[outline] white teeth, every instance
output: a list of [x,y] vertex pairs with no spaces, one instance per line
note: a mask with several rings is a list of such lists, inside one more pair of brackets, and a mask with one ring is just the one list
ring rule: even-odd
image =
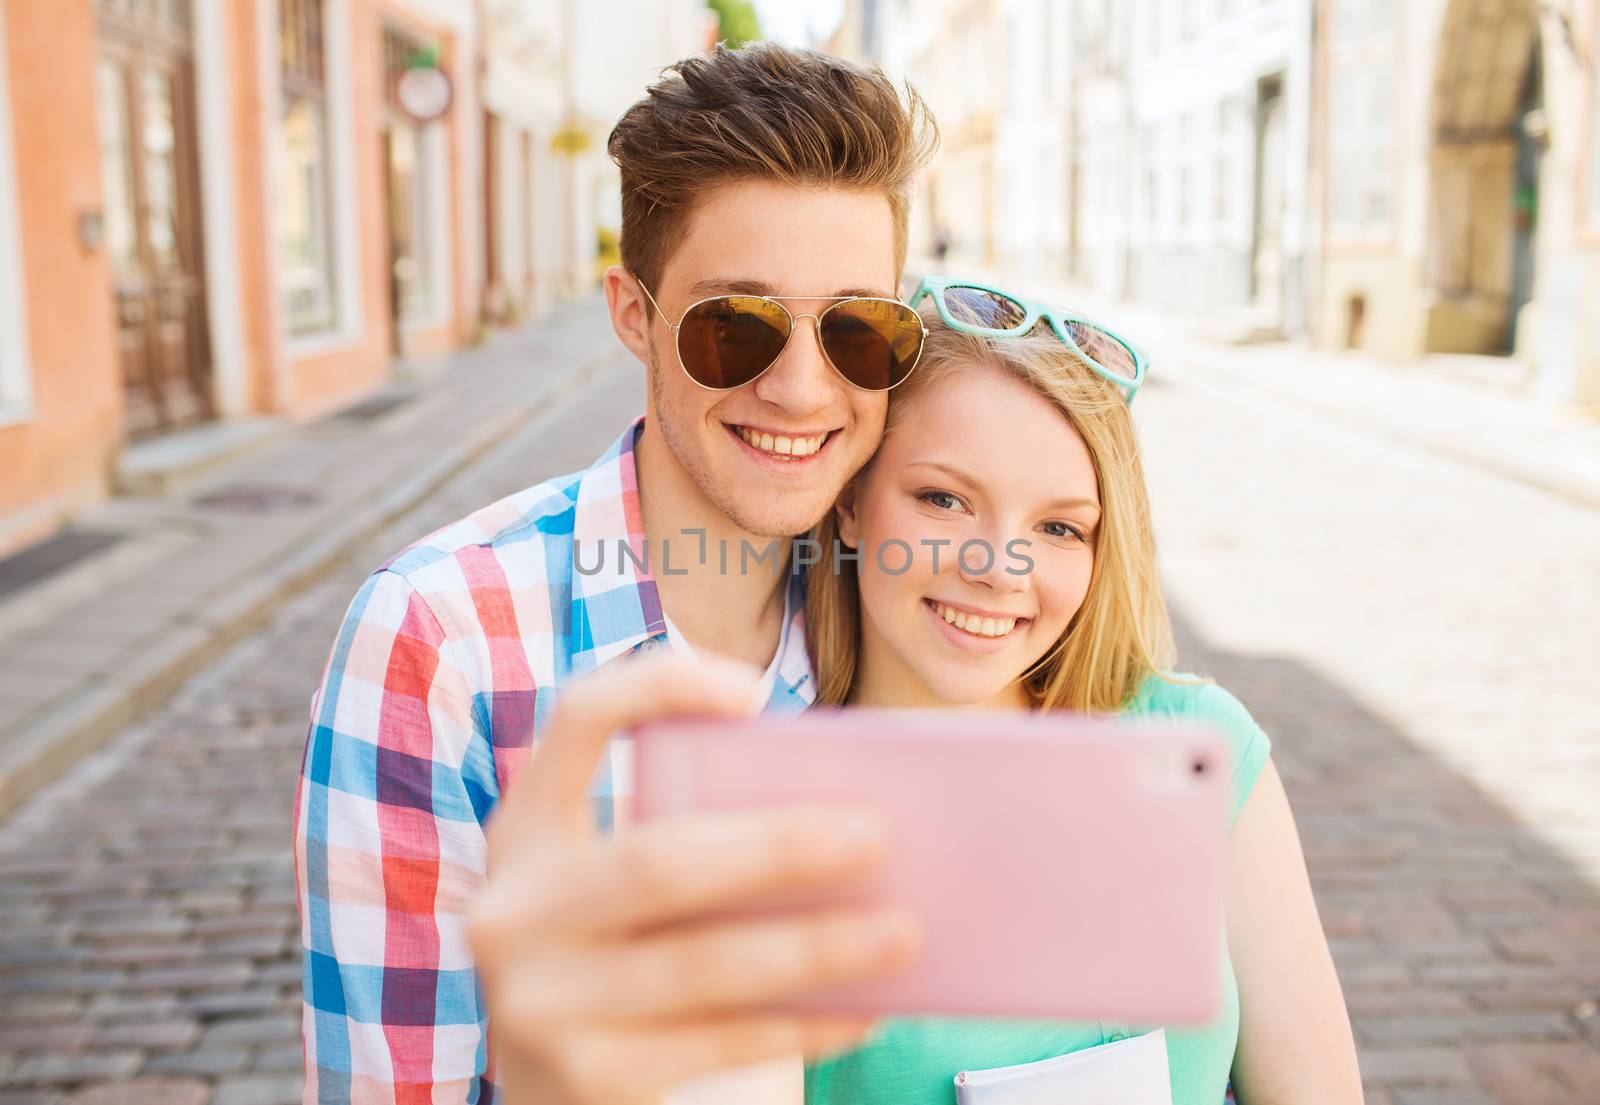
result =
[[824,434],[805,437],[776,436],[742,427],[736,427],[737,431],[742,440],[753,447],[777,456],[802,457],[818,452],[828,435]]
[[936,602],[932,604],[936,613],[947,622],[967,632],[984,637],[1002,637],[1010,633],[1015,626],[1017,619],[984,617],[969,614]]

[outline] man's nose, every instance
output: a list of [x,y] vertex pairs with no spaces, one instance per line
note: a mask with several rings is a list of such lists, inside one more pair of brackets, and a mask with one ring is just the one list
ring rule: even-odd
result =
[[794,413],[814,412],[832,403],[842,382],[825,357],[821,348],[817,315],[797,313],[794,317],[794,330],[778,359],[754,384],[756,395],[764,401]]

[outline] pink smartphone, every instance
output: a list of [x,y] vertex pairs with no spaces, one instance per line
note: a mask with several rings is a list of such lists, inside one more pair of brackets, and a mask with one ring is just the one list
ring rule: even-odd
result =
[[915,965],[894,978],[807,995],[785,1007],[818,1011],[1118,1020],[1147,1024],[1201,1023],[1219,1008],[1224,943],[1222,893],[1227,767],[1224,743],[1209,729],[1183,724],[1089,719],[1075,714],[846,709],[738,721],[686,720],[653,723],[635,731],[633,816],[641,821],[680,814],[819,801],[872,807],[884,817],[892,838],[888,863],[870,878],[835,892],[785,899],[781,906],[892,901],[913,909],[923,925],[923,951]]

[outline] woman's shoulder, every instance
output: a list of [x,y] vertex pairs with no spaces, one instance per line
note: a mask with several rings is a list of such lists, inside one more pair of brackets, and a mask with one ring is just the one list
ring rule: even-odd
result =
[[1227,744],[1232,767],[1230,795],[1230,826],[1242,808],[1270,753],[1270,740],[1245,705],[1235,695],[1213,680],[1185,672],[1151,672],[1142,682],[1123,712],[1124,716],[1173,718],[1200,723],[1215,729]]
[[1151,672],[1144,678],[1124,712],[1137,715],[1152,715],[1193,718],[1247,731],[1259,728],[1245,706],[1235,695],[1211,678],[1187,672]]

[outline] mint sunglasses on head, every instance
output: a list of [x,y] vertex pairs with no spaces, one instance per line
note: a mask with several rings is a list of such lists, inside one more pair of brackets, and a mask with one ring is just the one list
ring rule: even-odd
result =
[[908,302],[914,309],[924,297],[931,296],[944,325],[959,332],[989,338],[1020,337],[1029,334],[1042,319],[1059,340],[1086,362],[1093,371],[1125,391],[1125,401],[1130,404],[1148,372],[1148,357],[1134,345],[1106,327],[1075,313],[1053,309],[975,281],[946,279],[926,276]]

